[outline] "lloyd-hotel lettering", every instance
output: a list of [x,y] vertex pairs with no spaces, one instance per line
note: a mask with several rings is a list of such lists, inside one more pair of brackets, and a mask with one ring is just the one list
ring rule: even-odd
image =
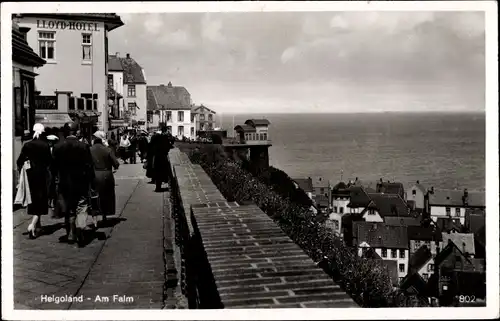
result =
[[41,20],[37,20],[37,28],[46,29],[56,29],[63,30],[67,29],[72,30],[95,31],[99,31],[98,27],[98,23],[80,22],[71,21],[67,22],[68,21]]

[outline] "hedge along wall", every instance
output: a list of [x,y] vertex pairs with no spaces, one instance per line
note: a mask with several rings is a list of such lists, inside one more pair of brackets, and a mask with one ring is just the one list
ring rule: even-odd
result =
[[324,226],[315,222],[312,212],[271,190],[267,185],[241,168],[239,164],[225,157],[222,148],[216,145],[206,145],[190,151],[190,158],[193,163],[200,164],[220,191],[228,200],[243,203],[251,201],[256,204],[279,225],[284,232],[310,256],[327,273],[332,276],[357,303],[365,307],[385,307],[394,306],[394,292],[387,271],[372,261],[360,259],[354,250],[344,245],[342,240],[334,235]]

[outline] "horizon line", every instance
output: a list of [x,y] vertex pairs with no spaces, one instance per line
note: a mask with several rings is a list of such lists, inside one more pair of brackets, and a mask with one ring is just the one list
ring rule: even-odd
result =
[[442,110],[436,111],[362,111],[358,112],[354,111],[345,112],[333,111],[323,111],[315,112],[311,111],[303,112],[292,112],[294,111],[286,112],[256,112],[252,111],[244,112],[217,112],[216,108],[212,107],[218,114],[243,115],[257,115],[261,114],[274,115],[297,114],[486,114],[486,110],[480,111],[446,111]]

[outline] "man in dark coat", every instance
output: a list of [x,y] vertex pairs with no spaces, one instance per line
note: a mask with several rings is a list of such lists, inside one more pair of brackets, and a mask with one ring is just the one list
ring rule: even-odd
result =
[[148,141],[145,133],[142,133],[139,138],[138,141],[138,148],[139,150],[141,163],[145,160],[146,160],[147,155]]
[[70,124],[67,128],[68,137],[54,146],[53,153],[53,176],[58,176],[58,197],[61,205],[61,209],[65,216],[67,225],[67,238],[68,242],[73,243],[76,241],[81,244],[83,240],[82,230],[86,227],[87,212],[88,210],[90,189],[94,187],[94,167],[89,145],[79,141],[76,135],[78,129],[76,124]]
[[152,176],[155,182],[156,186],[156,192],[160,192],[163,190],[161,188],[163,183],[170,183],[170,175],[171,171],[169,157],[168,155],[171,148],[173,148],[173,140],[169,134],[168,135],[166,127],[162,127],[162,133],[154,136],[151,141],[152,161]]
[[137,140],[137,136],[135,132],[132,132],[131,135],[130,139],[129,154],[130,160],[129,158],[130,164],[136,164],[137,148],[138,143]]

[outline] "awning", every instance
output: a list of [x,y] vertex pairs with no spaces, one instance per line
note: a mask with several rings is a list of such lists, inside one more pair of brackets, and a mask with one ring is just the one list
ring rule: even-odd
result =
[[73,110],[75,111],[70,111],[68,114],[72,117],[77,118],[79,123],[94,123],[98,121],[98,118],[101,113],[100,112],[79,110]]
[[35,122],[43,124],[46,127],[62,127],[67,123],[71,124],[73,121],[69,116],[67,113],[40,113],[37,111],[35,115]]

